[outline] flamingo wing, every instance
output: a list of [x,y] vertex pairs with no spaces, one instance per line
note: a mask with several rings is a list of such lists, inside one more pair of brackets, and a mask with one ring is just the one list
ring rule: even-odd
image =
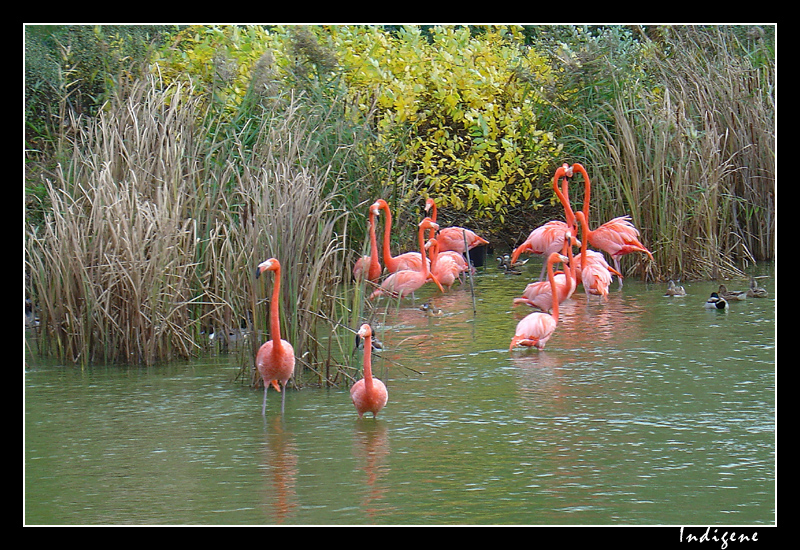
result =
[[462,254],[471,249],[482,244],[488,244],[487,240],[479,236],[473,231],[459,227],[447,227],[439,230],[436,237],[437,241],[439,242],[440,252],[449,251],[454,251]]
[[[512,252],[511,263],[515,263],[521,253],[526,252],[530,253],[548,255],[553,252],[559,252],[563,249],[564,245],[565,232],[569,230],[569,226],[564,222],[556,220],[552,220],[533,230],[525,241]],[[574,245],[579,246],[582,244],[576,239]]]
[[639,241],[639,231],[630,221],[630,216],[622,216],[613,219],[603,224],[589,234],[589,243],[594,246],[603,250],[614,256],[618,256],[634,252],[642,252],[648,254],[652,260],[652,255],[648,249]]

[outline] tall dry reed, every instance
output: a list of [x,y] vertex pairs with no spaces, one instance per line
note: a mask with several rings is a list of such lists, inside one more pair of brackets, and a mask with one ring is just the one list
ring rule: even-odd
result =
[[351,373],[346,360],[354,339],[350,326],[358,319],[360,307],[349,278],[353,255],[347,242],[350,219],[349,205],[358,182],[345,181],[324,161],[317,139],[332,116],[330,111],[300,112],[302,102],[292,99],[275,104],[274,110],[249,118],[241,127],[213,136],[204,135],[199,123],[207,113],[179,86],[160,91],[154,83],[140,83],[96,120],[77,120],[71,161],[45,180],[52,209],[42,226],[26,226],[26,264],[29,280],[26,288],[40,315],[39,350],[64,360],[78,362],[115,362],[151,364],[200,354],[206,347],[210,333],[243,337],[249,344],[240,356],[242,373],[251,374],[256,349],[269,336],[267,314],[272,279],[255,279],[255,267],[271,255],[283,264],[281,303],[283,337],[292,342],[298,357],[298,378],[306,368],[318,374],[320,382],[345,381]]
[[195,265],[195,225],[184,209],[193,169],[186,137],[192,135],[195,120],[192,101],[184,96],[180,88],[173,90],[169,101],[152,87],[138,87],[128,98],[94,120],[77,120],[72,159],[46,182],[52,211],[41,227],[27,227],[25,240],[29,293],[40,317],[43,350],[72,362],[117,361],[151,364],[169,357],[188,356],[195,346],[190,333],[192,324],[189,307],[194,298],[192,284]]
[[755,67],[746,56],[730,53],[740,51],[729,28],[690,28],[673,33],[672,54],[655,62],[653,71],[660,71],[661,85],[650,91],[639,88],[621,92],[616,100],[605,105],[603,116],[610,124],[594,124],[595,139],[587,154],[593,179],[592,214],[595,224],[619,215],[630,214],[657,260],[651,263],[643,257],[630,257],[625,260],[630,270],[652,280],[669,278],[710,279],[740,277],[743,264],[774,257],[775,210],[775,112],[769,84],[773,79],[770,66]]

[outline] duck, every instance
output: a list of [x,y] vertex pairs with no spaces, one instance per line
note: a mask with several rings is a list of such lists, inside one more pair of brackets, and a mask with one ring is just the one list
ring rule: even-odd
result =
[[719,296],[717,292],[712,292],[709,298],[705,303],[704,307],[707,309],[718,309],[723,310],[728,308],[728,302],[723,298]]
[[723,298],[728,301],[737,301],[746,300],[746,293],[743,291],[729,291],[725,285],[720,285],[718,291],[719,296]]
[[668,287],[666,292],[663,296],[685,296],[686,292],[683,286],[677,286],[673,280],[668,281]]
[[427,301],[418,308],[425,313],[429,317],[440,317],[443,315],[443,311],[429,301]]
[[756,282],[754,277],[750,276],[750,287],[746,292],[746,296],[748,297],[765,298],[768,294],[766,289],[758,286]]
[[502,271],[507,274],[514,275],[519,275],[522,273],[516,267],[516,266],[525,264],[524,263],[520,264],[518,261],[516,264],[512,264],[510,256],[506,254],[501,257],[497,257],[498,264],[498,268]]

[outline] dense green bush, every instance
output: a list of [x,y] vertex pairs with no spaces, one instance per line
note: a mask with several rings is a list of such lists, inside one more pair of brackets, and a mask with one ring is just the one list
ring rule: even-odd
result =
[[523,48],[518,28],[492,27],[475,34],[465,27],[433,27],[428,38],[418,27],[404,27],[391,34],[377,28],[345,27],[333,29],[349,93],[358,99],[360,108],[365,112],[375,107],[375,124],[382,144],[397,152],[397,163],[387,178],[391,182],[402,174],[419,180],[424,190],[442,204],[482,217],[498,217],[501,223],[508,207],[540,197],[536,181],[544,181],[560,150],[551,132],[538,126],[535,114],[540,99],[534,89],[517,76],[522,73],[545,75],[549,70],[547,63],[532,50]]
[[418,27],[403,27],[393,32],[372,26],[277,27],[188,27],[155,57],[155,66],[165,82],[188,77],[202,89],[209,90],[214,104],[235,111],[251,91],[272,97],[291,89],[313,95],[323,92],[346,95],[354,108],[349,112],[356,120],[369,119],[376,135],[372,156],[390,151],[396,158],[378,177],[387,185],[403,178],[417,183],[408,188],[435,196],[442,203],[476,216],[502,219],[508,207],[540,198],[537,181],[544,181],[560,150],[551,132],[536,125],[540,99],[523,74],[547,75],[550,66],[532,50],[523,47],[520,29],[491,27],[474,34],[466,27],[435,27],[425,36]]

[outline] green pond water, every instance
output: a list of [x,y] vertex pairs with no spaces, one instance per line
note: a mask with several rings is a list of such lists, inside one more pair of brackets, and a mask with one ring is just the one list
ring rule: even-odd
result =
[[[614,282],[609,299],[588,301],[580,288],[561,308],[560,324],[544,350],[507,350],[517,321],[532,310],[510,303],[540,271],[534,259],[523,276],[504,275],[490,264],[475,277],[475,313],[469,286],[456,287],[445,295],[427,288],[381,317],[374,327],[385,348],[374,360],[374,373],[388,385],[389,403],[377,419],[358,419],[347,389],[307,387],[287,393],[285,415],[281,418],[279,393],[269,393],[266,418],[261,416],[262,393],[234,380],[238,367],[228,354],[156,368],[58,366],[27,357],[24,373],[24,518],[25,524],[388,525],[522,524],[536,525],[774,525],[776,521],[776,310],[773,266],[761,265],[749,269],[769,291],[769,298],[732,303],[727,312],[704,310],[703,303],[719,282],[686,282],[687,297],[664,298],[665,286],[628,280],[620,292]],[[444,315],[429,319],[416,307],[431,296]],[[747,289],[747,280],[726,282],[730,289]]]

